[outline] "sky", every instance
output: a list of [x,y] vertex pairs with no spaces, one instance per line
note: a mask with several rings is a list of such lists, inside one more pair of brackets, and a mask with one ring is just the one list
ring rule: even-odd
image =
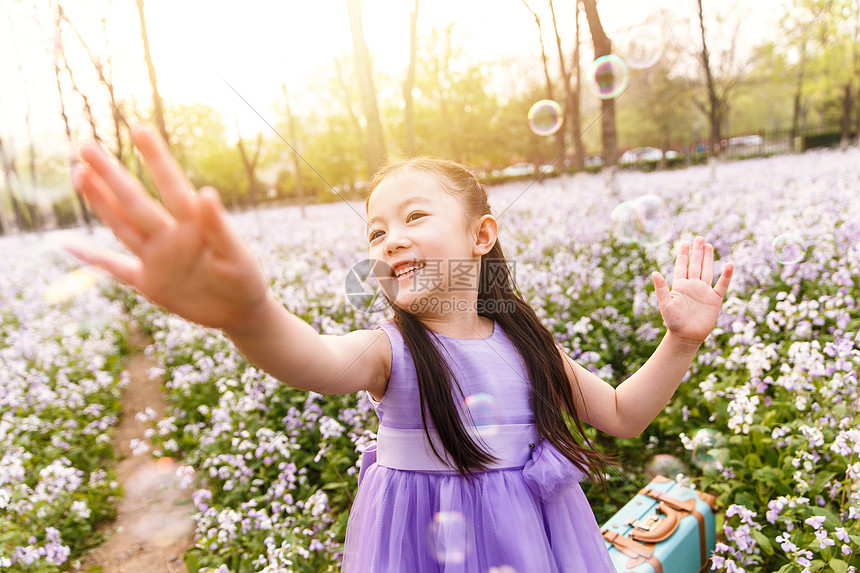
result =
[[[238,116],[242,133],[267,130],[257,113],[272,121],[274,107],[284,83],[301,113],[313,113],[315,106],[325,106],[325,79],[334,59],[351,55],[352,41],[345,0],[247,0],[240,2],[189,0],[145,0],[147,28],[161,94],[169,103],[206,103],[228,116]],[[64,139],[53,61],[56,38],[49,3],[42,0],[0,0],[0,135],[21,147],[26,139],[24,118],[29,109],[33,137],[43,144]],[[523,77],[539,73],[539,45],[534,21],[521,0],[423,0],[419,7],[419,34],[451,24],[470,57],[477,61],[516,61],[495,87],[514,86]],[[110,52],[119,95],[151,105],[149,82],[143,61],[139,22],[134,0],[65,0],[63,9],[95,52],[106,53],[99,16],[108,12]],[[364,28],[375,71],[401,80],[408,62],[408,0],[363,0]],[[655,9],[667,8],[691,19],[695,17],[695,0],[598,0],[602,22],[610,37],[618,37],[623,31],[642,24]],[[785,0],[738,0],[733,6],[743,26],[741,40],[750,46],[773,32]],[[61,36],[77,81],[102,109],[107,109],[93,68],[75,37],[67,28]],[[573,29],[572,0],[556,0],[556,12],[563,23],[561,31],[568,53],[572,48]],[[527,0],[544,19],[544,29],[551,28],[547,0]],[[80,102],[69,96],[71,115],[83,119]],[[706,11],[721,4],[706,0]],[[248,102],[239,101],[236,91]]]

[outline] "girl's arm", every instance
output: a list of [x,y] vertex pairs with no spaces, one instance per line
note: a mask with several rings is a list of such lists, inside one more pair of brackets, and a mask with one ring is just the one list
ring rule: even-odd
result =
[[383,331],[356,331],[345,336],[324,336],[280,305],[270,290],[266,278],[246,244],[228,222],[217,192],[209,187],[196,193],[161,138],[149,126],[139,126],[132,131],[133,140],[145,159],[163,204],[151,198],[142,184],[97,145],[85,144],[78,153],[85,163],[73,170],[74,185],[87,199],[98,217],[111,228],[118,239],[132,252],[130,256],[79,245],[66,247],[73,255],[104,270],[165,309],[194,322],[223,330],[251,362],[293,387],[333,394],[370,390],[377,397],[384,392],[390,360],[390,348]]
[[687,244],[682,245],[675,266],[672,290],[670,291],[663,276],[655,272],[653,276],[658,301],[667,332],[656,351],[639,370],[615,388],[576,363],[561,351],[572,384],[578,417],[587,423],[605,432],[618,437],[633,437],[640,434],[666,405],[687,372],[699,347],[714,327],[733,272],[733,264],[727,263],[717,283],[712,289],[713,271],[713,247],[698,236],[691,247]]

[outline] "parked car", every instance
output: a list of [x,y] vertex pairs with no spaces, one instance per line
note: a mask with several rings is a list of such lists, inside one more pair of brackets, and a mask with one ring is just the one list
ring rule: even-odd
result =
[[764,141],[762,136],[758,135],[745,135],[743,136],[739,136],[733,137],[728,140],[728,147],[755,147],[763,145]]
[[651,147],[643,147],[641,148],[636,148],[627,151],[622,154],[618,163],[627,164],[637,163],[643,161],[660,161],[663,157],[663,152],[659,149]]
[[535,173],[536,166],[527,162],[521,162],[508,166],[500,171],[499,175],[509,177],[528,175]]

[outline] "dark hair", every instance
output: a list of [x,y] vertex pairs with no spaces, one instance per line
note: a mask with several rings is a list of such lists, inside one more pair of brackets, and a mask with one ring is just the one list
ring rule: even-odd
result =
[[[605,468],[613,462],[592,448],[576,413],[572,387],[566,372],[564,363],[551,333],[540,321],[532,308],[518,292],[498,239],[492,249],[481,258],[477,306],[479,315],[496,321],[515,346],[526,364],[532,388],[532,404],[535,421],[539,435],[554,445],[578,468],[605,487]],[[459,471],[467,480],[477,471],[483,471],[495,459],[472,440],[459,415],[452,392],[454,386],[463,393],[449,366],[430,337],[431,333],[415,316],[391,303],[394,313],[393,321],[402,334],[416,368],[422,417],[426,436],[430,438],[426,415],[428,411],[442,444]],[[463,165],[450,161],[421,157],[388,162],[371,177],[366,205],[376,187],[389,175],[416,171],[429,173],[438,177],[445,190],[461,201],[468,220],[472,221],[491,213],[485,186]],[[583,446],[573,437],[564,417],[565,410],[572,417]],[[574,376],[574,387],[581,392]],[[442,460],[434,446],[433,452]]]

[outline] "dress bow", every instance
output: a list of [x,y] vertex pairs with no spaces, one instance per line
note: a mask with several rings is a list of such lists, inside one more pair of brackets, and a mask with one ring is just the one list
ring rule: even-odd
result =
[[552,444],[545,439],[541,439],[533,446],[530,459],[523,466],[523,476],[529,488],[533,494],[545,500],[555,497],[565,488],[581,481],[584,477],[583,472],[578,468]]

